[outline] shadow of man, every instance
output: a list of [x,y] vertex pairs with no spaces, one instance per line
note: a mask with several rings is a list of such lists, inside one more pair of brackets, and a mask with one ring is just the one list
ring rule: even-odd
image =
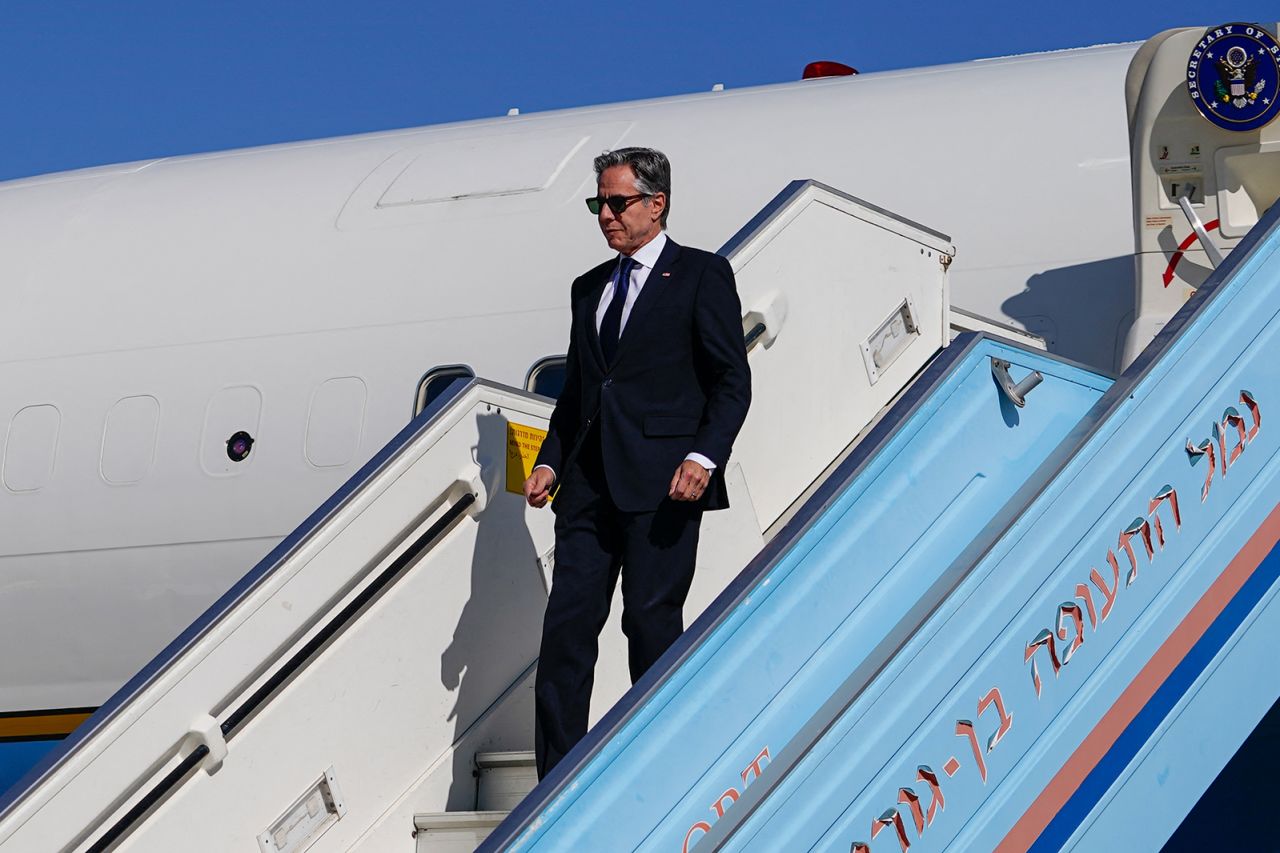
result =
[[[453,779],[447,800],[448,811],[477,809],[475,756],[478,752],[532,749],[532,691],[515,689],[497,709],[494,703],[531,673],[536,658],[546,597],[535,546],[526,525],[524,497],[504,491],[507,456],[507,419],[497,412],[477,416],[478,439],[472,455],[483,471],[484,482],[496,485],[483,512],[477,516],[470,577],[470,594],[454,630],[452,641],[441,655],[441,681],[456,697],[448,718],[454,721],[453,750]],[[469,739],[468,732],[493,707],[498,725],[484,727]]]

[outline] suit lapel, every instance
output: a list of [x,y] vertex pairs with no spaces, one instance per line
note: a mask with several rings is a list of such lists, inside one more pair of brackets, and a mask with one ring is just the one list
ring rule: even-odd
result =
[[681,247],[668,237],[666,244],[649,274],[642,289],[635,302],[620,337],[617,357],[620,361],[629,346],[629,342],[643,338],[640,330],[649,311],[654,304],[660,301],[661,296],[670,285],[675,275],[672,268],[679,256]]
[[584,332],[589,349],[600,368],[601,372],[607,371],[608,366],[605,361],[601,346],[596,321],[596,314],[603,291],[616,270],[616,264],[606,266],[603,274],[587,296],[582,313],[582,321],[585,325]]

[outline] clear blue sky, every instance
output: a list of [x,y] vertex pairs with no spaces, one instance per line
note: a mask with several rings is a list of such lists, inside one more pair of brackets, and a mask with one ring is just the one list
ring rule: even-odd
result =
[[1252,1],[1233,6],[1172,0],[1164,3],[904,2],[801,2],[746,0],[735,2],[434,2],[244,0],[0,0],[0,179],[107,163],[500,115],[512,107],[533,111],[704,90],[720,81],[730,88],[797,79],[807,61],[832,58],[871,71],[1145,38],[1167,27],[1243,20],[1275,22],[1280,6]]

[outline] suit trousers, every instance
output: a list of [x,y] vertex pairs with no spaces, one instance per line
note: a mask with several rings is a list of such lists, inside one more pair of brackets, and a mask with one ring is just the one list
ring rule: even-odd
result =
[[600,633],[606,621],[616,584],[621,574],[623,603],[622,628],[627,638],[630,675],[634,684],[683,632],[683,606],[693,578],[702,506],[665,499],[654,512],[622,512],[611,501],[601,461],[598,430],[592,429],[577,460],[565,474],[555,500],[555,565],[544,622],[535,685],[535,742],[539,779],[543,778],[586,733]]

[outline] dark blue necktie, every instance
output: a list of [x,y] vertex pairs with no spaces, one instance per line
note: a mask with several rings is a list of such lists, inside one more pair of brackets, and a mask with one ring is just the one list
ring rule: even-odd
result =
[[612,365],[616,356],[620,335],[622,312],[625,304],[632,271],[637,264],[632,258],[623,257],[620,263],[618,277],[612,299],[602,319],[599,332],[602,352],[608,365]]

